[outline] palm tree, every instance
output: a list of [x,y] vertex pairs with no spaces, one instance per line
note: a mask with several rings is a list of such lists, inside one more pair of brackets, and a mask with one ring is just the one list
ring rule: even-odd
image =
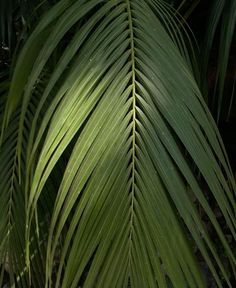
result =
[[[191,41],[184,29],[182,20],[164,0],[61,0],[45,13],[29,37],[13,63],[9,82],[7,76],[1,75],[0,99],[1,131],[0,177],[0,260],[2,264],[1,283],[3,283],[4,270],[8,272],[10,287],[149,287],[207,287],[199,262],[199,254],[211,273],[218,287],[232,287],[231,279],[235,279],[235,257],[231,239],[236,239],[235,200],[235,182],[224,147],[216,125],[198,86],[197,81],[204,86],[197,76]],[[221,212],[220,222],[214,211],[215,206]],[[211,233],[202,218],[202,213],[211,227]],[[231,1],[231,8],[235,8],[235,1]]]

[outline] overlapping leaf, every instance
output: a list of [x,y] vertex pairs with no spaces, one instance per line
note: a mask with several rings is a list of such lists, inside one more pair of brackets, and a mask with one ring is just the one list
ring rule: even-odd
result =
[[[235,82],[235,72],[234,74],[235,67],[231,65],[230,61],[231,50],[233,46],[233,40],[235,36],[236,12],[236,2],[233,0],[228,1],[220,0],[214,0],[212,10],[208,23],[204,44],[202,50],[202,73],[203,83],[206,87],[207,71],[209,67],[210,53],[213,48],[214,40],[219,42],[219,46],[217,42],[218,50],[214,53],[218,53],[216,61],[217,64],[215,68],[216,72],[213,90],[212,95],[209,95],[209,105],[212,109],[212,111],[217,121],[228,119],[231,112],[232,104],[234,97],[233,83]],[[226,80],[228,74],[232,74],[230,84],[232,93],[226,93],[231,96],[229,98],[224,91],[228,91],[226,85],[228,83]],[[217,38],[217,27],[220,32],[219,38]],[[204,94],[207,94],[206,89]],[[233,70],[230,72],[229,68]]]

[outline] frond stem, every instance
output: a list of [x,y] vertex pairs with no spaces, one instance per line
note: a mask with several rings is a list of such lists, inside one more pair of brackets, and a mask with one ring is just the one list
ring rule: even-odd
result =
[[132,122],[132,158],[131,162],[132,168],[132,174],[131,201],[131,211],[130,228],[129,243],[130,247],[129,252],[129,264],[132,258],[131,253],[132,238],[134,219],[134,210],[135,188],[135,159],[136,155],[135,151],[136,141],[135,137],[136,131],[136,95],[135,84],[136,80],[135,75],[135,61],[134,42],[134,38],[133,27],[131,9],[131,5],[130,0],[127,0],[127,8],[129,25],[130,35],[130,43],[131,55],[132,83],[132,109],[133,113]]

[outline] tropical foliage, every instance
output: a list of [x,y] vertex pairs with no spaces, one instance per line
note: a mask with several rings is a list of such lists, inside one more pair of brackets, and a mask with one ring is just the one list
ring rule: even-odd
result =
[[[18,45],[11,57],[11,67],[1,69],[0,82],[0,117],[1,131],[0,164],[0,260],[2,267],[0,286],[5,283],[4,274],[8,273],[10,287],[178,287],[207,287],[199,261],[200,257],[206,265],[218,287],[233,287],[236,259],[232,243],[236,240],[235,199],[235,180],[217,127],[207,106],[212,96],[207,94],[206,78],[208,61],[217,25],[222,14],[222,29],[215,94],[217,106],[216,119],[219,119],[224,95],[224,81],[235,24],[236,2],[215,0],[208,33],[208,41],[204,53],[206,62],[198,65],[198,54],[194,53],[195,42],[186,32],[187,28],[175,8],[187,18],[200,1],[192,1],[192,5],[186,5],[186,1],[173,1],[153,0],[59,0],[55,5],[49,0],[44,7],[31,22],[32,26],[24,26]],[[211,233],[203,220],[202,214],[211,226]],[[215,212],[215,206],[220,214],[220,221]]]

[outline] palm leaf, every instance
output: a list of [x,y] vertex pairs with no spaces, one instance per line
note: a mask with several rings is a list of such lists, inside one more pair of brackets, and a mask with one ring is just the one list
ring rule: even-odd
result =
[[[47,230],[48,225],[47,220],[52,209],[52,202],[48,196],[47,201],[47,205],[40,205],[41,199],[39,202],[38,211],[40,215],[38,220],[40,227],[41,234],[37,236],[35,232],[31,233],[29,244],[32,251],[30,258],[31,268],[31,281],[28,276],[28,269],[25,259],[25,236],[26,214],[25,189],[25,182],[26,139],[28,139],[32,116],[35,108],[34,105],[38,103],[37,98],[41,92],[38,84],[34,89],[34,101],[30,102],[26,115],[25,121],[22,132],[23,132],[22,153],[18,159],[19,135],[19,108],[14,112],[8,125],[2,134],[2,139],[0,150],[0,205],[0,215],[1,219],[0,230],[0,262],[2,266],[2,271],[5,270],[5,274],[9,274],[9,284],[12,286],[17,283],[17,287],[29,287],[31,282],[34,287],[42,287],[45,277],[45,252],[46,248],[45,244],[47,236]],[[3,78],[1,83],[0,100],[1,105],[0,114],[2,124],[4,111],[3,107],[6,102],[9,85],[6,73]],[[49,189],[53,199],[54,186],[48,182],[44,189],[47,193]],[[4,282],[4,278],[0,279],[0,286],[3,287]],[[43,196],[41,200],[45,203]]]
[[[197,199],[214,229],[214,238],[220,242],[233,268],[236,260],[212,209],[199,185],[192,163],[194,163],[208,187],[224,218],[231,235],[236,239],[235,203],[234,194],[235,184],[219,134],[183,55],[173,39],[175,25],[170,22],[162,23],[170,14],[162,0],[116,0],[112,1],[92,0],[70,1],[62,0],[46,14],[33,33],[23,49],[16,66],[5,112],[4,128],[10,120],[16,107],[21,105],[17,151],[19,160],[25,152],[26,238],[27,263],[30,267],[30,238],[36,228],[42,233],[37,221],[38,205],[45,205],[50,196],[45,188],[65,155],[68,160],[62,178],[57,177],[58,190],[53,207],[47,244],[46,277],[45,287],[129,287],[169,287],[170,283],[175,287],[206,287],[193,251],[192,244],[199,250],[219,287],[223,287],[221,274],[230,288],[229,277],[218,251],[201,218],[192,198]],[[23,131],[30,103],[34,100],[34,89],[44,71],[50,68],[50,58],[54,55],[57,60],[49,78],[43,85],[41,96],[35,107],[29,133],[26,139]],[[63,53],[58,53],[61,44]],[[24,149],[24,138],[28,142]]]
[[[231,107],[234,95],[233,94],[230,100],[225,94],[226,77],[229,66],[230,51],[234,35],[235,35],[236,11],[236,5],[235,1],[214,0],[212,9],[208,24],[208,29],[207,29],[201,57],[203,59],[202,66],[202,72],[201,74],[203,78],[202,82],[205,90],[205,94],[207,94],[206,81],[207,71],[209,67],[209,57],[213,46],[214,40],[216,36],[217,27],[220,29],[219,44],[220,42],[217,60],[216,74],[214,86],[214,91],[212,91],[213,96],[209,95],[209,105],[211,108],[218,123],[221,118],[226,118],[224,114],[230,114]],[[235,75],[232,76],[235,78]]]

